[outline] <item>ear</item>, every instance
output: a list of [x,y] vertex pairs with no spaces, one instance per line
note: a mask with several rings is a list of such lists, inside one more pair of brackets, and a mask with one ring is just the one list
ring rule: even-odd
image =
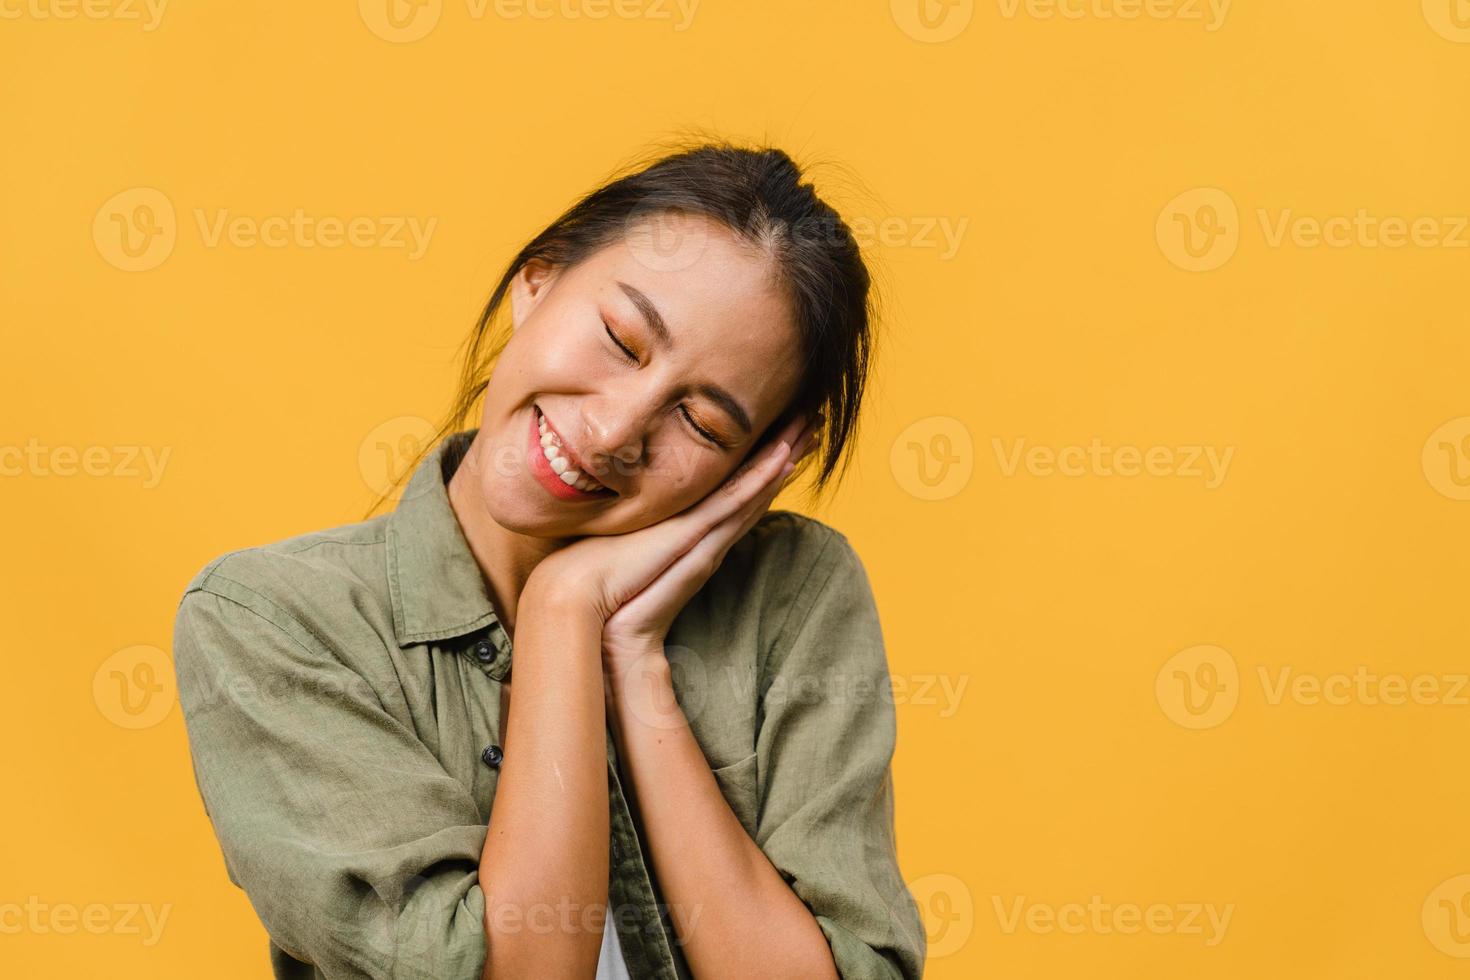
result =
[[543,260],[534,258],[527,261],[511,280],[510,297],[512,317],[512,329],[518,329],[525,320],[549,291],[556,277],[556,270],[548,263]]

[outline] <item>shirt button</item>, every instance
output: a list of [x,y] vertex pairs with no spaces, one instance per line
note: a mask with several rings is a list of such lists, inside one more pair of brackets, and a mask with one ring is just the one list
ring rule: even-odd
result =
[[477,641],[474,647],[474,652],[477,659],[483,663],[488,663],[494,659],[496,651],[490,641],[482,639]]
[[500,745],[495,744],[491,744],[484,749],[481,756],[483,762],[492,768],[498,769],[504,757],[504,753]]

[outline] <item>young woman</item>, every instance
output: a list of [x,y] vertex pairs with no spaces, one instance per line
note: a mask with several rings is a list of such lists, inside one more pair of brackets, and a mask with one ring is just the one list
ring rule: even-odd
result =
[[[190,581],[177,613],[174,656],[196,780],[233,882],[245,890],[268,933],[276,977],[919,978],[925,951],[924,930],[896,862],[890,765],[896,728],[885,652],[869,581],[847,538],[818,521],[768,507],[800,462],[820,460],[819,490],[848,458],[870,358],[870,278],[848,228],[781,151],[708,143],[668,155],[587,195],[520,251],[496,287],[467,346],[461,392],[390,514],[216,557]],[[511,329],[497,340],[491,329],[507,299]],[[479,426],[461,430],[482,398]]]

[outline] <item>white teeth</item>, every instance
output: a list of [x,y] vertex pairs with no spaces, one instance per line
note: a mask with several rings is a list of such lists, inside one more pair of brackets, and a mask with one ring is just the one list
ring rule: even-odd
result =
[[560,452],[560,445],[554,432],[550,430],[544,417],[537,413],[538,429],[541,434],[540,443],[543,454],[550,464],[551,468],[565,484],[587,492],[593,492],[602,488],[601,484],[574,468]]

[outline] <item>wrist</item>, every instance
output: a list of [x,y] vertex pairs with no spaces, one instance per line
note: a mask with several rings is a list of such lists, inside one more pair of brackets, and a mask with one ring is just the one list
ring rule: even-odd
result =
[[518,612],[525,609],[546,610],[561,616],[585,616],[596,619],[599,624],[606,622],[600,603],[601,590],[588,577],[546,558],[533,569],[521,593]]
[[667,731],[684,723],[684,717],[676,696],[672,667],[660,648],[635,657],[631,654],[616,660],[605,659],[606,683],[610,706],[617,717],[639,727]]
[[608,677],[609,685],[616,690],[640,678],[659,679],[671,679],[671,668],[666,656],[662,641],[649,640],[609,642],[604,634],[602,654],[604,670]]

